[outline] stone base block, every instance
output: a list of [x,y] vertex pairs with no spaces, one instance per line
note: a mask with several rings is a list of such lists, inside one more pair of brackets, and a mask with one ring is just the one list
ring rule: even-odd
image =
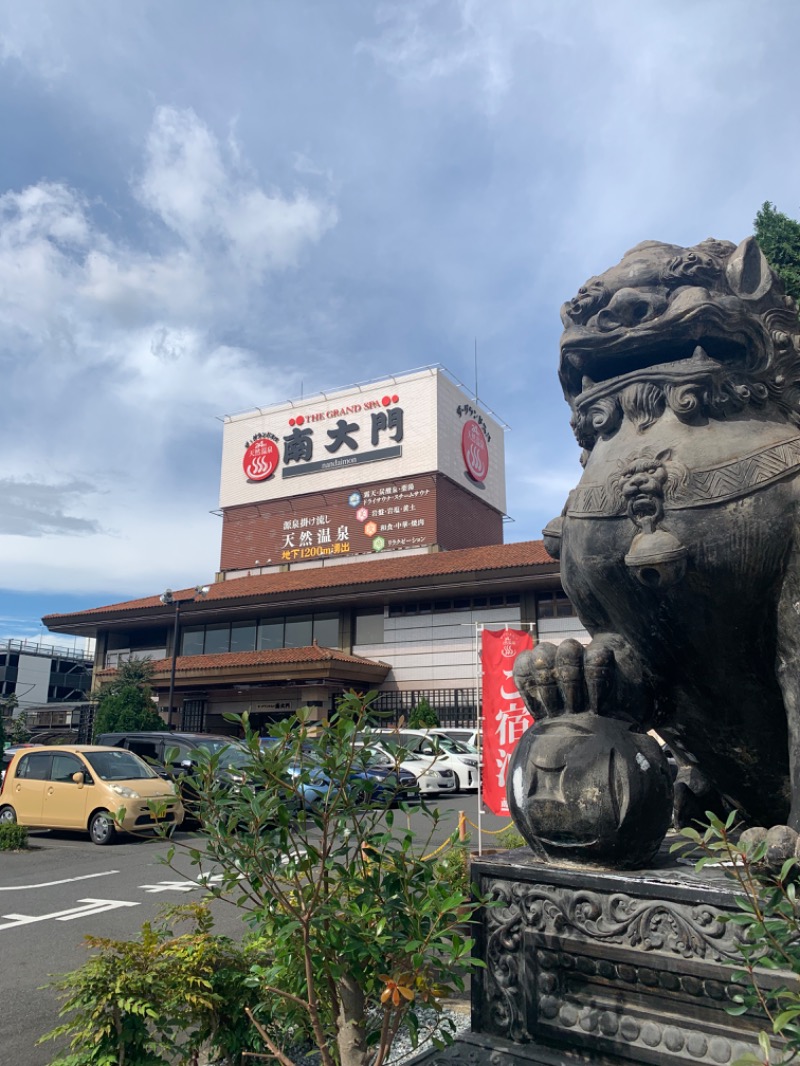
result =
[[[758,1048],[757,1035],[767,1024],[762,1014],[731,1016],[726,1010],[738,988],[732,972],[738,960],[739,926],[721,921],[723,914],[737,912],[731,885],[720,871],[707,868],[697,875],[692,865],[679,863],[665,847],[652,869],[626,872],[541,863],[526,848],[492,855],[473,861],[472,878],[497,905],[483,909],[477,923],[477,949],[487,968],[477,970],[472,977],[472,1031],[448,1050],[430,1053],[418,1061],[429,1066],[462,1063],[468,1066],[551,1066],[585,1063],[597,1066],[628,1066],[632,1063],[671,1066],[683,1062],[699,1066],[723,1066]],[[763,986],[785,984],[787,975],[764,973]]]

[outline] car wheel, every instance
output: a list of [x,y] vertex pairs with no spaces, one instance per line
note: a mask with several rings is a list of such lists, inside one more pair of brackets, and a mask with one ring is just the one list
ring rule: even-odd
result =
[[11,825],[16,824],[17,820],[16,814],[13,808],[7,805],[0,808],[0,826],[5,825]]
[[89,834],[92,842],[98,845],[108,845],[114,840],[116,833],[115,826],[110,812],[104,810],[95,812],[91,818],[89,824]]

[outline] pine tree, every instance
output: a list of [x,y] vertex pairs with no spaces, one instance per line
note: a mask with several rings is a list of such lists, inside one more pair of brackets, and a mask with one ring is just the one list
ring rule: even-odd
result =
[[777,210],[775,206],[767,200],[758,212],[754,221],[754,231],[756,239],[771,266],[783,281],[786,291],[800,306],[800,223]]

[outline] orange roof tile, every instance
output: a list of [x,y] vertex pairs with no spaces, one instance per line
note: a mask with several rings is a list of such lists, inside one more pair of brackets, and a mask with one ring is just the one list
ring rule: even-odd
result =
[[[313,645],[303,647],[192,656],[178,656],[176,660],[176,673],[199,670],[218,670],[259,665],[313,664],[323,662],[340,663],[344,666],[351,665],[362,665],[390,669],[390,665],[380,661],[352,655],[333,649]],[[155,674],[171,670],[172,659],[167,658],[151,662]],[[98,680],[113,675],[116,671],[116,667],[108,667],[98,672]]]
[[[220,603],[258,596],[273,596],[287,593],[326,589],[331,590],[455,574],[464,574],[550,565],[556,565],[540,540],[535,540],[411,556],[368,558],[361,562],[330,566],[306,567],[254,576],[235,578],[211,584],[205,603]],[[46,615],[42,621],[46,623],[90,616],[111,615],[154,607],[163,608],[159,595],[147,597],[71,613]],[[172,592],[176,601],[196,601],[196,590],[192,588]]]

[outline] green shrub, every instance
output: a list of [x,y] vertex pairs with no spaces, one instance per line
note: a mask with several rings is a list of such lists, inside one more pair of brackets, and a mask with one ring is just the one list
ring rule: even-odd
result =
[[[171,908],[160,927],[146,922],[137,941],[121,941],[89,936],[87,942],[94,955],[81,968],[54,983],[64,1001],[60,1014],[66,1021],[38,1041],[69,1037],[69,1051],[53,1059],[51,1066],[103,1066],[124,1062],[126,1066],[177,1066],[196,1062],[202,1047],[218,1061],[239,1065],[246,1050],[265,1051],[244,1012],[259,1009],[257,991],[248,984],[250,967],[266,958],[261,940],[249,936],[240,944],[212,933],[213,918],[203,903]],[[178,936],[173,927],[177,922],[189,920],[194,928]]]
[[527,842],[517,828],[513,824],[497,835],[497,843],[500,848],[510,850],[527,846]]
[[440,725],[437,713],[426,698],[422,698],[414,707],[411,712],[409,718],[408,728],[415,729],[423,729],[436,728]]
[[453,842],[436,863],[437,873],[443,883],[449,886],[452,891],[461,893],[467,899],[470,893],[469,870],[470,853],[469,840]]
[[28,848],[28,831],[26,827],[16,824],[0,825],[0,851],[22,850]]
[[[763,1066],[796,1061],[800,1050],[800,911],[796,890],[800,879],[800,859],[790,856],[778,869],[766,862],[767,844],[765,840],[752,843],[738,842],[739,814],[734,810],[724,822],[710,812],[706,812],[709,823],[699,829],[686,828],[681,831],[682,841],[673,845],[671,851],[682,851],[695,858],[700,851],[697,870],[710,863],[717,866],[734,887],[738,912],[720,916],[720,921],[734,923],[742,929],[742,939],[738,947],[740,959],[733,969],[732,981],[742,985],[742,990],[733,995],[733,1005],[727,1008],[729,1013],[736,1016],[755,1010],[762,1014],[770,1028],[759,1033],[760,1054],[751,1053],[737,1060],[734,1066],[742,1066],[746,1063]],[[776,985],[763,979],[768,972],[790,980]],[[777,1036],[783,1047],[772,1047],[771,1036]]]

